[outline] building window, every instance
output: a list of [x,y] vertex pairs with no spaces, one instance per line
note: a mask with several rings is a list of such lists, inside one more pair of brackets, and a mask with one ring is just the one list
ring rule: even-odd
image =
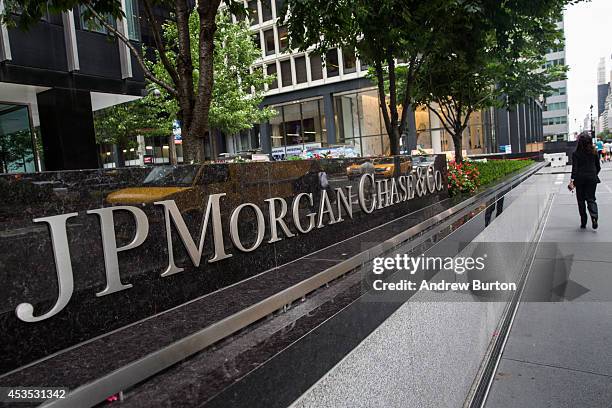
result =
[[138,0],[125,0],[126,12],[127,25],[128,31],[128,39],[135,41],[140,41],[140,26],[138,8]]
[[388,139],[382,120],[378,100],[378,96],[376,90],[369,90],[338,96],[334,96],[335,119],[339,142],[354,146],[356,151],[363,156],[375,156],[387,154],[389,150]]
[[281,75],[282,85],[283,87],[287,87],[292,85],[292,81],[291,62],[290,60],[283,60],[285,61],[281,61]]
[[269,76],[273,76],[275,77],[273,81],[268,85],[268,89],[274,89],[278,88],[278,84],[277,71],[276,62],[266,66],[266,75]]
[[326,142],[325,120],[323,102],[322,98],[313,100],[277,106],[272,107],[278,114],[270,120],[273,155],[276,159],[282,159],[286,157],[287,151],[283,149],[286,146],[302,145],[305,149],[309,145],[313,147],[317,146],[320,147]]
[[272,13],[271,0],[263,0],[261,1],[262,11],[262,18],[263,22],[267,21],[272,20],[273,16]]
[[36,158],[34,152],[33,134],[30,125],[30,119],[28,107],[23,105],[18,105],[0,104],[0,173],[27,173],[36,171]]
[[307,82],[306,60],[304,56],[300,56],[295,58],[294,61],[296,73],[296,80],[298,84]]
[[334,77],[339,75],[338,54],[337,50],[335,47],[334,49],[328,50],[326,54],[325,60],[325,64],[327,72],[327,77]]
[[275,48],[274,33],[272,29],[269,29],[265,31],[264,32],[265,52],[267,56],[275,54]]
[[549,111],[559,110],[563,110],[567,109],[567,103],[565,102],[554,102],[556,103],[551,103],[546,106],[546,110]]
[[280,17],[283,11],[284,5],[284,0],[275,0],[276,10],[276,16],[277,18]]
[[343,58],[343,72],[344,74],[348,74],[356,72],[356,57],[354,52],[349,50],[344,49],[342,50]]
[[252,35],[253,42],[255,46],[260,52],[261,54],[261,49],[260,34],[261,33],[257,32]]
[[259,24],[258,9],[257,0],[249,0],[247,4],[248,4],[248,12],[251,25],[255,25]]
[[278,36],[279,52],[282,52],[288,49],[288,33],[287,28],[283,26],[279,26],[277,29]]
[[320,55],[310,54],[309,59],[310,59],[311,75],[311,80],[314,81],[323,79],[322,63],[322,59]]
[[[89,31],[106,34],[108,30],[100,23],[94,19],[85,20],[84,15],[86,11],[86,6],[80,6],[79,21],[80,25],[80,29],[87,31]],[[105,21],[112,27],[116,28],[116,20],[110,15],[105,16]]]

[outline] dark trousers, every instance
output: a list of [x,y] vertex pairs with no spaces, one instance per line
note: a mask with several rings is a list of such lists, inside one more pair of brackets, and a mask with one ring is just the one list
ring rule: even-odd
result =
[[595,192],[596,194],[597,183],[592,182],[590,183],[581,183],[576,185],[576,194],[581,221],[585,225],[587,221],[587,208],[591,218],[598,218],[598,209],[596,201]]

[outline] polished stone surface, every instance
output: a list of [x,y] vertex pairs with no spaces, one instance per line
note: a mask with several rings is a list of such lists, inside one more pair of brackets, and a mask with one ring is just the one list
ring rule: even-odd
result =
[[[336,363],[328,373],[308,389],[293,403],[293,407],[316,407],[320,406],[351,407],[383,406],[388,407],[449,407],[462,406],[470,389],[490,343],[495,337],[499,319],[506,306],[505,301],[483,302],[479,294],[452,292],[419,292],[402,305],[351,352]],[[545,200],[549,194],[542,187],[547,181],[531,177],[504,198],[504,211],[497,214],[497,201],[494,211],[484,211],[461,226],[431,249],[431,253],[446,254],[454,248],[466,252],[472,248],[464,243],[472,241],[509,249],[499,256],[503,259],[509,258],[503,272],[506,276],[519,275],[526,252],[518,250],[532,241],[536,223],[543,214],[544,206],[534,206],[532,202],[535,198]],[[370,305],[372,310],[378,307],[386,307],[389,303],[375,302]]]
[[[268,218],[268,207],[264,200],[273,197],[286,198],[290,206],[293,196],[303,192],[321,195],[318,170],[327,172],[331,188],[351,186],[356,194],[358,178],[347,178],[347,168],[364,163],[367,159],[339,159],[317,161],[293,161],[270,163],[218,164],[213,165],[59,172],[0,176],[0,301],[0,331],[4,334],[0,356],[0,374],[72,346],[167,310],[294,260],[444,199],[446,192],[404,202],[367,214],[361,211],[355,200],[352,204],[354,217],[339,223],[270,244],[270,230],[267,221],[263,245],[253,252],[243,253],[233,248],[229,235],[229,213],[245,201],[257,204]],[[153,202],[170,199],[176,202],[196,243],[207,196],[215,193],[228,193],[221,201],[221,213],[226,251],[233,257],[214,263],[202,262],[199,267],[194,267],[174,228],[172,234],[175,261],[185,271],[163,278],[159,276],[168,263],[166,234],[162,208]],[[132,288],[101,297],[95,296],[105,285],[104,261],[98,218],[85,211],[113,205],[132,205],[140,207],[148,216],[150,228],[147,240],[139,247],[118,254],[122,282],[132,284]],[[74,293],[68,305],[57,315],[38,323],[25,323],[15,316],[15,307],[22,302],[33,303],[36,316],[42,314],[54,304],[57,296],[57,283],[49,232],[44,223],[34,223],[33,219],[58,215],[77,211],[79,216],[69,219],[67,230],[74,276]],[[134,220],[128,212],[116,211],[115,226],[118,246],[126,245],[134,236]],[[252,212],[245,210],[238,226],[246,247],[255,240],[256,222]],[[242,292],[219,301],[218,308],[228,311],[242,305]],[[444,156],[424,160],[445,171]],[[211,258],[213,247],[206,243],[203,253],[203,260]],[[159,328],[158,335],[173,339],[170,328]],[[286,217],[290,231],[297,232],[290,217]],[[310,271],[306,268],[302,271],[284,271],[288,276]],[[305,207],[299,210],[303,217],[312,209]],[[210,227],[205,242],[211,243]]]

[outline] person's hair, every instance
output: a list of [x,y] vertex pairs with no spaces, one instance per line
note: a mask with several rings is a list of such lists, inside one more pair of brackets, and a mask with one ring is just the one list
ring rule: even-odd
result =
[[593,145],[592,138],[589,133],[583,132],[578,137],[578,141],[576,151],[581,152],[588,154],[592,154],[597,155],[597,151],[595,146]]

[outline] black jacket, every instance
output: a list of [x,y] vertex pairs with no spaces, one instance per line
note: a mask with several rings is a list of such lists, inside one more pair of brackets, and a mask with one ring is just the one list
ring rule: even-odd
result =
[[572,171],[571,178],[575,184],[590,183],[599,183],[600,181],[598,175],[601,169],[600,160],[598,155],[579,151],[575,151],[572,156]]

